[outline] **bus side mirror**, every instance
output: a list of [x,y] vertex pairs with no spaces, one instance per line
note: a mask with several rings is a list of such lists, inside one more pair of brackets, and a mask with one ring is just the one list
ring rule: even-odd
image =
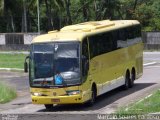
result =
[[24,72],[27,73],[28,71],[28,66],[27,59],[30,59],[30,56],[28,56],[25,58],[24,67]]
[[24,72],[27,73],[28,71],[28,64],[25,60],[24,67]]

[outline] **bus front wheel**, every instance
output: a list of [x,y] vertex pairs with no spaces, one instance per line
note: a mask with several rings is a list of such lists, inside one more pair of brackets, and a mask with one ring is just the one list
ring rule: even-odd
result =
[[92,91],[91,98],[88,103],[89,106],[91,106],[95,103],[97,94],[95,93],[97,93],[96,88],[95,86],[92,86],[92,89],[91,93]]
[[51,104],[46,104],[44,105],[47,110],[49,110],[53,109],[53,105]]

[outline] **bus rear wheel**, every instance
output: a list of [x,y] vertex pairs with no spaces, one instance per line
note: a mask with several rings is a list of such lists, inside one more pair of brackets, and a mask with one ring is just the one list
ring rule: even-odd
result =
[[123,85],[123,89],[126,90],[129,88],[130,75],[130,74],[127,70],[125,78],[125,84]]
[[129,82],[129,86],[131,89],[134,85],[134,81],[136,77],[136,74],[134,69],[133,69],[131,74],[131,78]]
[[53,105],[51,104],[46,104],[44,105],[47,110],[49,110],[53,109]]

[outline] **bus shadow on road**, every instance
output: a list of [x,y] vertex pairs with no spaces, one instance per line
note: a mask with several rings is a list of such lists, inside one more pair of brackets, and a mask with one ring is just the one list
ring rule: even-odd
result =
[[64,111],[62,112],[77,111],[88,111],[93,110],[93,111],[101,109],[106,106],[112,105],[110,106],[117,108],[117,104],[111,105],[112,104],[116,101],[122,98],[127,96],[144,89],[145,88],[149,87],[156,84],[157,83],[136,83],[133,88],[131,88],[127,90],[123,90],[122,87],[120,87],[104,94],[98,97],[97,96],[96,102],[93,106],[89,106],[85,103],[86,104],[75,104],[71,105],[73,104],[67,105],[61,105],[53,106],[55,107],[51,110],[46,110],[45,108],[38,111],[36,112],[60,112]]

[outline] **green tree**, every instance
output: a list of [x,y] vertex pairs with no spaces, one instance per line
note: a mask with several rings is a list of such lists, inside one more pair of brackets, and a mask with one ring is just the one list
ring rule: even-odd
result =
[[63,0],[45,0],[46,13],[47,19],[47,24],[48,22],[47,27],[48,25],[47,30],[59,29],[60,25],[60,21],[59,19],[61,14],[61,10],[65,9],[64,8],[64,4]]
[[72,24],[72,20],[70,10],[70,6],[71,4],[70,0],[64,0],[65,2],[66,10],[67,18],[67,22],[68,24]]
[[114,19],[119,19],[117,18],[121,17],[121,15],[119,11],[120,9],[120,4],[119,0],[104,0],[98,1],[94,0],[93,5],[94,3],[95,13],[95,20],[111,19],[113,20]]
[[7,21],[5,21],[1,24],[5,24],[6,26],[5,32],[6,31],[10,32],[14,32],[16,31],[16,27],[15,22],[14,15],[20,16],[21,12],[20,14],[21,8],[22,10],[20,3],[21,5],[21,1],[19,0],[14,0],[16,1],[10,0],[1,0],[0,2],[1,4],[0,3],[1,7],[0,5],[1,16]]
[[[144,30],[149,31],[156,31],[160,30],[160,1],[154,0],[98,0],[39,0],[40,14],[40,22],[41,32],[44,32],[55,29],[59,29],[65,25],[74,24],[81,22],[87,21],[91,21],[107,19],[115,20],[116,19],[135,19],[140,21]],[[37,0],[0,0],[0,32],[37,32],[38,21],[37,14]]]

